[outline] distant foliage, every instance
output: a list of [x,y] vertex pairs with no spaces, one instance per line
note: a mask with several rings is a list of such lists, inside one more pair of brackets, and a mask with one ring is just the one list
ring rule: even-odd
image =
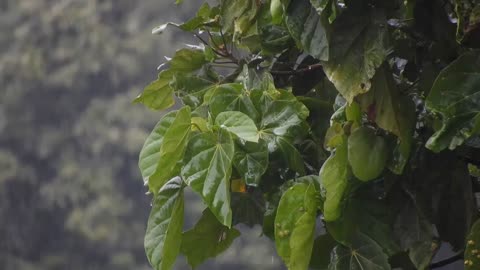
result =
[[[158,77],[134,100],[154,110],[167,110],[178,100],[181,108],[164,115],[146,141],[140,155],[139,165],[145,184],[154,197],[145,238],[145,249],[151,265],[157,270],[171,269],[179,253],[185,256],[193,268],[226,250],[238,235],[237,224],[261,225],[264,233],[274,241],[279,254],[288,269],[427,269],[438,267],[432,260],[441,246],[449,242],[454,252],[464,253],[466,269],[479,269],[480,263],[476,256],[479,231],[473,224],[478,217],[478,205],[474,194],[478,192],[478,169],[480,158],[480,3],[472,1],[297,0],[219,0],[215,5],[203,4],[193,18],[184,23],[167,23],[152,30],[158,35],[173,27],[194,34],[200,45],[181,49],[166,62]],[[184,209],[189,209],[183,198],[184,189],[190,189],[201,196],[207,208],[194,228],[182,233]]]

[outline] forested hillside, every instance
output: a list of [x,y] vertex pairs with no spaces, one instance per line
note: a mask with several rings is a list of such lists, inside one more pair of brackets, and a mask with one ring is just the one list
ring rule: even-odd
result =
[[[143,238],[151,199],[140,186],[141,177],[137,167],[138,152],[148,134],[161,115],[131,104],[132,100],[156,73],[156,67],[190,38],[174,31],[158,37],[151,36],[150,29],[163,21],[180,21],[191,15],[198,7],[201,1],[189,1],[176,8],[173,1],[139,0],[2,0],[0,4],[0,256],[0,269],[9,270],[97,270],[134,270],[150,269],[144,255]],[[214,269],[223,265],[235,266],[239,269],[255,269],[253,265],[268,259],[271,263],[262,269],[278,269],[279,262],[269,245],[264,242],[257,243],[258,249],[241,250],[242,242],[259,240],[259,231],[246,230],[245,237],[236,242],[237,246],[213,264],[206,265],[204,269]],[[187,209],[190,216],[199,216],[203,206]],[[177,269],[187,269],[185,262],[180,262]]]

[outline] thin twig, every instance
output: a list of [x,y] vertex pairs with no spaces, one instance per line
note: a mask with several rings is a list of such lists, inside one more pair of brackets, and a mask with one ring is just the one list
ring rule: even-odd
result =
[[221,49],[217,43],[216,42],[214,38],[213,37],[213,36],[209,30],[207,30],[207,32],[209,36],[212,41],[212,42],[216,49],[220,49],[221,51]]
[[271,70],[270,73],[274,75],[296,75],[322,69],[322,65],[320,64],[312,64],[314,65],[310,65],[305,68],[295,70],[287,71],[275,70]]
[[220,56],[228,58],[230,56],[223,54],[225,53],[220,52],[214,48],[199,35],[195,33],[194,32],[194,36],[200,40],[204,45],[210,47],[214,52],[216,54]]
[[225,37],[222,30],[220,28],[220,34],[224,45],[225,51],[226,49],[227,54],[231,55],[233,54],[229,51]]

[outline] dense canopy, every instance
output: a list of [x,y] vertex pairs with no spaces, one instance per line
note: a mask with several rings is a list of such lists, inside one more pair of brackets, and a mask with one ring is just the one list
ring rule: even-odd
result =
[[[192,268],[225,250],[239,234],[238,224],[261,225],[264,233],[275,242],[277,252],[288,269],[298,270],[309,269],[431,269],[464,257],[466,269],[478,269],[480,262],[473,247],[480,243],[478,225],[472,226],[478,217],[477,195],[480,158],[480,5],[474,0],[445,1],[437,0],[221,0],[203,4],[194,17],[183,23],[166,23],[152,30],[154,34],[181,30],[192,34],[198,44],[179,49],[164,65],[158,76],[135,100],[154,110],[164,111],[177,102],[181,108],[164,115],[147,140],[138,160],[144,181],[154,199],[145,239],[146,254],[155,270],[171,269],[177,255],[184,254]],[[192,190],[202,198],[206,207],[201,218],[193,228],[182,233],[184,211],[190,206],[183,201],[184,190]],[[445,246],[457,255],[450,259],[435,255]]]

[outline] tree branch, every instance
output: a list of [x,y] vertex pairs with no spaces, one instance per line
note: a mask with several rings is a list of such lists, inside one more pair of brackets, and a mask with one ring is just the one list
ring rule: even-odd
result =
[[461,253],[459,253],[451,257],[441,261],[434,263],[433,262],[430,266],[430,270],[431,269],[439,268],[463,259],[463,254]]

